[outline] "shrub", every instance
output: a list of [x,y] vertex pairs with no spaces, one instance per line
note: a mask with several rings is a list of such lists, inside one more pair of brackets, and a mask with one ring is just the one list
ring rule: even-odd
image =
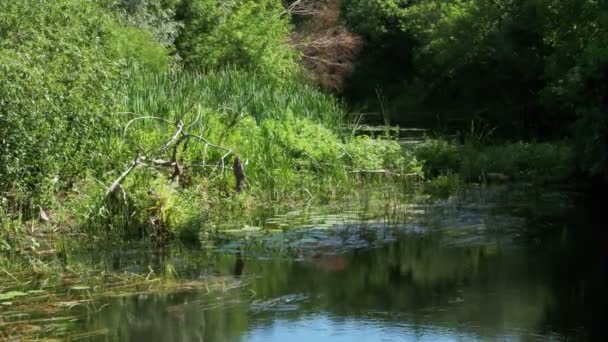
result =
[[[0,2],[0,78],[0,177],[0,191],[14,192],[16,188],[28,194],[25,202],[50,200],[47,195],[58,189],[67,188],[88,170],[95,169],[105,163],[104,153],[115,128],[111,113],[115,111],[122,98],[117,90],[129,63],[160,70],[168,60],[166,50],[152,42],[149,34],[118,25],[111,14],[91,0],[64,0],[56,1],[29,0],[25,2],[5,1]],[[135,41],[136,50],[130,44],[131,40]]]
[[489,174],[494,173],[501,174],[512,180],[523,180],[539,182],[557,182],[568,178],[576,172],[576,160],[573,148],[569,142],[539,143],[506,143],[491,145],[483,145],[468,143],[460,147],[451,144],[444,140],[427,140],[414,148],[413,153],[424,165],[425,174],[428,178],[457,173],[466,181],[481,181]]
[[574,152],[572,146],[566,142],[544,143],[508,143],[497,145],[483,146],[464,145],[462,152],[462,160],[460,172],[465,180],[480,180],[490,173],[500,173],[514,180],[526,180],[544,183],[562,181],[573,175],[576,171],[576,164]]
[[185,0],[178,12],[178,18],[184,21],[183,31],[177,41],[177,48],[185,63],[189,68],[210,70],[228,66],[233,66],[243,69],[254,71],[277,80],[289,78],[297,70],[293,52],[287,44],[290,31],[288,17],[282,15],[284,9],[280,0],[239,0],[228,2],[220,2],[213,0]]
[[428,139],[414,148],[413,153],[422,163],[425,176],[431,178],[449,172],[457,172],[460,168],[461,158],[459,150],[455,145],[451,144],[445,140],[439,139]]
[[384,169],[390,171],[418,172],[419,167],[416,158],[409,154],[404,154],[402,147],[396,141],[375,139],[365,136],[357,136],[345,143],[343,147],[347,155],[350,159],[349,164],[354,170],[377,170]]

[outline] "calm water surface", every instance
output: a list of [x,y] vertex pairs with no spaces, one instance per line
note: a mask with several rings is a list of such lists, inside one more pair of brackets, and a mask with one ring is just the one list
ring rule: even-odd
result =
[[323,224],[321,215],[304,229],[285,234],[268,235],[257,248],[233,242],[220,243],[214,248],[176,246],[159,250],[129,250],[87,255],[92,261],[107,264],[107,268],[137,271],[142,268],[169,269],[183,279],[201,279],[212,274],[225,278],[227,288],[211,295],[194,290],[172,293],[135,295],[107,300],[104,307],[80,320],[73,335],[81,340],[102,341],[501,341],[603,341],[603,321],[606,316],[606,258],[605,207],[601,202],[566,193],[536,192],[529,194],[503,189],[491,193],[486,190],[422,207],[420,217],[404,224],[375,221],[367,224],[340,223],[330,214]]

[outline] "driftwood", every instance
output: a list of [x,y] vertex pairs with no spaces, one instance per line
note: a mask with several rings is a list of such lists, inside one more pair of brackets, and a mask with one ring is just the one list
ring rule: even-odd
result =
[[107,196],[111,194],[115,194],[118,190],[122,190],[121,184],[132,171],[143,163],[143,161],[142,156],[138,154],[130,166],[110,185],[107,190],[106,195]]
[[483,175],[483,179],[488,182],[501,183],[505,183],[511,181],[511,177],[505,174],[501,173],[487,173]]
[[389,176],[394,176],[399,177],[404,176],[406,177],[418,175],[416,173],[404,174],[399,173],[392,171],[384,169],[376,169],[374,170],[358,170],[350,171],[351,173],[364,174],[373,174]]

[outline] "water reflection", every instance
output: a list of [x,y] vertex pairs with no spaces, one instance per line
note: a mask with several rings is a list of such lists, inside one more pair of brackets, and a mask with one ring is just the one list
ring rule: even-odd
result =
[[[81,323],[82,331],[104,332],[87,339],[98,341],[385,341],[563,340],[602,340],[601,317],[605,317],[606,262],[605,233],[600,233],[599,210],[583,203],[568,209],[542,211],[540,204],[535,212],[526,212],[519,206],[492,212],[462,207],[446,213],[434,213],[434,228],[424,233],[403,231],[373,248],[356,248],[338,253],[305,253],[299,257],[264,258],[259,255],[214,253],[180,247],[145,257],[159,267],[173,266],[180,277],[196,278],[207,273],[235,277],[249,285],[210,295],[198,292],[169,293],[157,295],[138,295],[110,300],[104,310]],[[114,268],[116,257],[110,263]],[[136,262],[129,267],[138,267]]]

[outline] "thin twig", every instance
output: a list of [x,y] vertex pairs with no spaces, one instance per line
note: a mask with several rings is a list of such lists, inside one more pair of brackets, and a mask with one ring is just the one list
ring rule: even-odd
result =
[[214,148],[230,152],[230,153],[233,152],[229,149],[218,145],[216,145],[210,142],[206,139],[200,136],[192,134],[184,134],[185,137],[198,139],[199,140],[203,142],[207,145]]

